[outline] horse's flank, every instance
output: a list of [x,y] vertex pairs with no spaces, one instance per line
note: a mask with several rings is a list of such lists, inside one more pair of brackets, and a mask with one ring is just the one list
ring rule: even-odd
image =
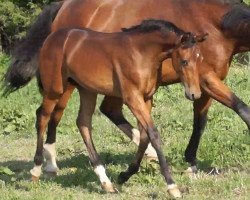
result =
[[[67,67],[67,69],[62,68],[54,71],[53,73],[58,75],[53,77],[53,82],[56,83],[60,77],[61,71],[65,74],[67,73],[67,78],[73,79],[77,84],[86,86],[85,82],[88,82],[88,89],[94,89],[98,92],[103,94],[110,95],[115,91],[120,91],[115,87],[118,85],[123,85],[123,83],[113,84],[114,81],[117,82],[119,78],[119,74],[122,70],[123,75],[130,77],[130,79],[134,84],[151,85],[151,84],[140,83],[140,71],[144,70],[144,80],[151,81],[150,77],[146,79],[145,75],[147,74],[148,66],[152,65],[158,68],[161,62],[168,57],[167,53],[162,53],[169,49],[173,48],[176,44],[167,41],[173,41],[173,35],[179,36],[185,32],[179,29],[171,23],[167,23],[159,20],[146,20],[139,26],[124,30],[126,32],[106,33],[95,32],[88,29],[63,29],[50,35],[46,41],[42,49],[48,49],[56,54],[57,62],[62,61],[61,65]],[[40,63],[45,61],[48,56],[49,58],[48,52],[43,50],[40,57]],[[155,91],[156,83],[154,87],[150,86],[146,90],[148,94],[152,95]],[[49,71],[40,69],[40,76],[44,76]],[[56,86],[58,95],[59,94],[63,93],[64,89]],[[164,41],[162,36],[157,36],[156,31],[166,35]],[[96,80],[92,83],[93,77],[98,77],[98,81]],[[84,67],[83,73],[79,73],[83,65]],[[97,48],[101,44],[103,48]],[[63,85],[59,80],[59,85],[64,86]],[[162,43],[165,43],[165,45],[158,46]],[[123,97],[120,92],[118,96]],[[150,71],[147,75],[152,75]],[[42,83],[43,87],[47,84]],[[43,88],[47,91],[48,91],[48,88]],[[61,51],[60,56],[58,49]],[[46,81],[51,82],[52,80],[48,80]],[[62,53],[64,58],[62,60]],[[154,50],[152,53],[152,47]],[[146,88],[140,88],[143,90]]]

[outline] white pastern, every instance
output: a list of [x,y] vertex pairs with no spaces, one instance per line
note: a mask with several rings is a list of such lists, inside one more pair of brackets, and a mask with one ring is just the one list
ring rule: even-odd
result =
[[167,186],[169,187],[166,189],[170,190],[178,187],[177,186],[176,184],[172,184]]
[[138,147],[139,145],[140,137],[140,133],[138,129],[133,128],[131,131],[132,131],[132,140]]
[[30,170],[30,172],[33,176],[38,177],[42,176],[41,175],[41,171],[42,165],[36,165],[33,167],[34,168]]
[[196,166],[190,166],[192,167],[187,167],[189,168],[185,171],[188,173],[197,173],[198,170]]
[[[145,155],[148,157],[156,158],[157,160],[157,154],[155,150],[151,144],[150,142],[145,152]],[[133,128],[131,131],[132,131],[132,140],[138,147],[139,145],[140,137],[140,133],[138,129]]]
[[145,152],[145,154],[147,157],[154,158],[157,160],[158,160],[158,157],[156,152],[151,143],[150,142]]
[[44,149],[43,154],[46,160],[46,165],[44,169],[47,172],[57,172],[59,170],[57,166],[56,160],[56,156],[55,143],[51,144],[44,144]]
[[102,165],[97,166],[94,170],[94,171],[99,178],[101,183],[105,183],[108,184],[110,183],[111,185],[111,182],[109,178],[108,178],[106,174],[105,169]]

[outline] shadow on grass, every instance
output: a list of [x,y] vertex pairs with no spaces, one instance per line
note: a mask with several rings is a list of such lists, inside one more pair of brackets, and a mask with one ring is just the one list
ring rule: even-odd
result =
[[[86,190],[91,193],[102,193],[100,188],[100,184],[98,178],[95,174],[89,160],[88,156],[81,153],[76,155],[71,156],[67,154],[63,159],[58,161],[58,165],[60,169],[58,176],[54,177],[50,177],[44,173],[41,177],[41,180],[46,183],[47,182],[53,182],[58,184],[62,187],[68,188],[71,187],[80,187]],[[99,154],[103,164],[112,166],[108,168],[107,173],[108,176],[111,180],[116,185],[116,181],[121,169],[126,169],[128,165],[134,158],[134,154],[126,152],[115,154],[112,152],[103,152]],[[7,167],[16,174],[12,175],[6,175],[0,174],[0,180],[4,181],[6,185],[10,184],[14,184],[18,185],[18,181],[30,180],[30,170],[34,165],[33,161],[23,161],[11,160],[13,161],[0,162],[0,166]],[[206,172],[212,167],[212,160],[205,160],[203,161],[198,161],[198,165],[200,170]],[[167,159],[171,161],[171,157]]]
[[[75,186],[73,187],[79,186],[85,189],[89,192],[96,192],[100,193],[100,184],[98,178],[95,174],[92,167],[88,156],[83,154],[80,154],[72,156],[67,155],[67,158],[58,161],[58,165],[60,169],[58,176],[52,177],[45,173],[41,177],[40,179],[45,182],[54,182],[65,188]],[[16,181],[30,180],[30,170],[34,165],[33,161],[21,161],[11,160],[13,161],[0,162],[0,166],[8,168],[16,174],[12,175],[8,175],[0,174],[0,180],[4,181],[6,185],[15,183]],[[99,154],[103,164],[107,166],[107,164],[116,166],[107,170],[107,174],[113,183],[115,183],[120,172],[117,168],[120,169],[120,165],[127,166],[131,162],[135,155],[129,153],[117,154],[107,152],[103,152]]]

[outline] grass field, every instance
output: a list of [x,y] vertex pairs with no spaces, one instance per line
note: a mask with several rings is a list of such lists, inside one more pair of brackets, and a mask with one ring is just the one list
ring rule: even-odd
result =
[[[66,110],[58,131],[57,143],[58,163],[60,171],[57,177],[50,178],[44,174],[38,183],[31,183],[29,171],[33,166],[33,158],[36,146],[36,137],[34,125],[35,121],[35,111],[41,101],[41,97],[37,89],[35,80],[24,88],[12,94],[7,98],[1,98],[0,102],[0,199],[8,200],[17,199],[29,200],[72,199],[94,200],[105,199],[115,200],[124,199],[165,199],[169,198],[164,181],[160,174],[158,164],[144,160],[139,173],[135,175],[123,186],[118,186],[120,192],[116,194],[107,194],[103,192],[89,162],[88,155],[75,123],[78,110],[79,99],[77,93],[74,94]],[[214,101],[209,113],[209,120],[198,152],[199,166],[199,171],[196,178],[190,178],[181,173],[188,167],[182,157],[192,131],[192,103],[184,98],[183,88],[179,84],[159,89],[155,97],[153,117],[161,135],[164,152],[171,163],[174,178],[185,194],[183,199],[197,200],[208,199],[216,200],[229,199],[250,199],[250,141],[247,128],[243,122],[234,112]],[[95,144],[102,160],[106,167],[108,175],[115,184],[119,173],[126,168],[133,158],[137,147],[101,114],[97,107],[93,120],[93,135]],[[238,96],[250,106],[250,75],[249,70],[245,68],[233,67],[226,82]],[[218,167],[221,171],[221,175],[207,175],[206,172],[212,167]],[[0,55],[0,73],[4,72],[8,59]],[[136,121],[125,107],[124,113],[134,125]],[[100,102],[103,96],[100,96],[98,100]]]

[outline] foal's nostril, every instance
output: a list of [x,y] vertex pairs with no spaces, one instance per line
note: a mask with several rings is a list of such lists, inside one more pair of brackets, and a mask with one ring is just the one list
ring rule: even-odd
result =
[[196,95],[192,94],[192,100],[195,100],[195,96]]

